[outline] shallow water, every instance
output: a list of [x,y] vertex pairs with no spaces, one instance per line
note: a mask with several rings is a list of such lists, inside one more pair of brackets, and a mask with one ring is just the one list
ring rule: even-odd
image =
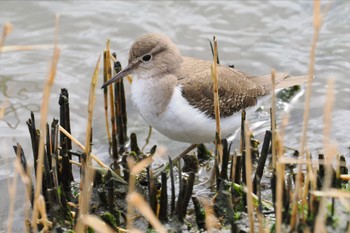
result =
[[[59,44],[61,48],[58,70],[50,99],[49,120],[58,116],[58,97],[61,88],[67,88],[70,93],[71,122],[73,136],[84,142],[87,111],[87,104],[90,81],[98,55],[102,53],[107,38],[111,39],[111,49],[117,51],[122,64],[126,65],[128,50],[134,39],[145,32],[161,32],[169,36],[179,47],[183,55],[207,59],[212,59],[208,41],[215,34],[218,40],[220,60],[222,64],[233,64],[237,68],[252,74],[269,74],[272,68],[295,75],[306,74],[308,70],[309,56],[313,32],[312,23],[313,6],[311,1],[272,1],[263,3],[258,1],[178,2],[145,2],[141,1],[119,2],[112,1],[100,2],[56,2],[34,1],[22,2],[0,1],[0,25],[10,21],[15,28],[7,39],[4,45],[17,45],[52,44],[55,14],[60,14]],[[331,138],[337,143],[339,151],[349,158],[350,106],[350,80],[348,76],[350,68],[350,1],[335,1],[325,17],[318,44],[315,69],[316,77],[313,83],[308,136],[308,145],[312,153],[316,154],[322,147],[323,120],[327,79],[335,78],[335,93],[336,99],[333,112]],[[35,111],[38,120],[42,95],[42,90],[47,74],[49,61],[51,54],[50,50],[3,52],[0,58],[0,102],[8,104],[4,117],[0,122],[0,182],[2,187],[7,187],[8,176],[12,178],[14,154],[11,147],[18,141],[22,144],[28,159],[31,155],[30,140],[25,121],[30,117],[29,111]],[[104,116],[102,92],[98,87],[94,117],[94,149],[104,161],[108,161],[107,140],[104,124]],[[286,133],[286,146],[298,148],[301,133],[304,108],[304,95],[290,106],[290,118]],[[148,131],[148,126],[137,113],[129,98],[129,85],[126,85],[129,132],[136,132],[142,146]],[[175,154],[188,144],[174,142],[154,131],[148,149],[154,144],[161,145],[168,149],[168,154]],[[8,210],[7,188],[0,193],[3,197],[0,203],[0,221],[4,224]],[[101,76],[98,86],[103,85]]]

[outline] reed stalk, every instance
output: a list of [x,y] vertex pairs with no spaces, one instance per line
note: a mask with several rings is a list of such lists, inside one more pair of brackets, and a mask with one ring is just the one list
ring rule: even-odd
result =
[[[213,232],[217,232],[216,229],[219,229],[220,225],[220,222],[218,218],[214,215],[213,211],[212,206],[210,206],[206,199],[200,198],[199,200],[200,202],[203,206],[205,213],[205,225],[206,231],[210,233]],[[213,230],[214,229],[216,230]]]
[[92,215],[85,215],[78,219],[77,225],[80,226],[84,225],[88,226],[97,232],[102,233],[115,233],[115,231],[103,221],[97,217]]
[[213,56],[214,60],[212,65],[211,68],[211,75],[213,82],[213,87],[214,107],[216,126],[216,132],[215,143],[218,159],[218,165],[221,166],[222,160],[222,150],[221,137],[220,116],[220,106],[218,90],[218,45],[216,39],[214,35],[213,41],[214,45],[213,52]]
[[[153,162],[153,156],[150,156],[142,160],[136,164],[134,158],[130,156],[127,157],[127,162],[130,173],[129,180],[129,188],[127,198],[128,205],[127,208],[127,229],[132,231],[133,227],[134,208],[138,208],[140,212],[144,215],[144,217],[148,219],[155,229],[157,229],[161,225],[156,217],[157,221],[154,221],[152,214],[154,215],[149,205],[143,201],[143,198],[139,199],[137,194],[135,190],[136,184],[136,176]],[[149,214],[149,210],[151,211],[151,215]],[[138,204],[133,203],[138,201]]]
[[253,202],[252,195],[253,189],[251,176],[252,174],[252,168],[251,149],[251,145],[250,141],[251,133],[249,130],[247,120],[245,123],[245,151],[246,157],[245,161],[246,167],[246,175],[245,173],[246,178],[247,192],[246,191],[247,205],[249,224],[249,228],[251,233],[254,233],[254,215]]
[[278,233],[282,232],[282,222],[283,200],[284,183],[285,169],[285,165],[281,163],[279,163],[279,159],[283,157],[283,141],[280,137],[279,134],[275,133],[275,143],[277,151],[276,166],[276,174],[277,178],[276,187],[276,225],[276,233]]
[[51,61],[49,73],[47,78],[43,92],[43,99],[41,107],[40,137],[39,145],[38,160],[37,162],[36,185],[34,197],[34,201],[32,221],[32,227],[34,232],[38,231],[37,230],[38,208],[38,201],[42,190],[43,173],[44,151],[44,140],[46,136],[46,126],[48,110],[49,98],[51,90],[52,85],[53,85],[56,73],[58,61],[60,53],[60,50],[57,45],[58,35],[59,22],[59,18],[60,17],[56,16],[55,33],[54,46],[53,55]]
[[5,41],[8,35],[12,32],[13,28],[12,24],[8,22],[4,24],[1,35],[0,40],[0,52],[3,52],[2,49]]
[[[105,116],[105,120],[107,135],[108,140],[110,148],[112,145],[111,133],[110,132],[108,116],[108,89],[106,88],[105,87],[103,91],[104,95],[104,104]],[[112,68],[107,63],[111,61],[107,59],[109,57],[107,53],[111,54],[110,53],[110,51],[105,50],[103,54],[104,61],[103,72],[104,83],[106,83],[111,77],[111,69],[108,70],[108,68]],[[106,45],[107,49],[109,46],[110,41],[108,40],[107,40]]]
[[272,166],[275,171],[276,167],[276,145],[275,141],[276,137],[276,119],[275,115],[276,109],[275,111],[276,105],[276,100],[275,89],[276,85],[275,78],[275,70],[273,69],[271,73],[272,92],[272,96],[271,113],[271,123],[272,139],[271,143],[272,149]]
[[162,225],[153,212],[151,208],[141,195],[136,192],[129,193],[127,199],[128,205],[131,205],[138,209],[141,213],[150,223],[157,232],[161,233],[165,233],[167,232],[166,228]]
[[[117,137],[117,124],[115,112],[114,98],[114,94],[113,85],[109,85],[106,89],[108,88],[109,94],[110,114],[111,123],[112,131],[111,137],[112,147],[112,156],[116,161],[118,158],[118,149],[116,135]],[[112,58],[110,50],[110,44],[109,39],[106,44],[106,50],[104,54],[105,56],[105,61],[104,63],[105,67],[104,69],[108,72],[104,75],[106,75],[106,80],[108,81],[112,76],[112,71],[111,62]]]
[[[330,79],[328,82],[327,95],[326,102],[324,110],[324,121],[323,144],[325,156],[326,168],[325,172],[325,176],[322,191],[324,192],[328,192],[331,186],[332,180],[332,161],[337,152],[335,147],[331,145],[330,140],[330,135],[332,116],[332,112],[334,101],[334,79]],[[321,199],[318,214],[316,218],[315,232],[327,232],[326,225],[325,220],[326,222],[327,206],[327,198],[323,197]]]
[[[15,171],[12,179],[12,183],[8,182],[8,189],[9,197],[11,197],[9,200],[9,207],[7,223],[7,233],[12,233],[13,220],[15,203],[16,196],[17,192],[16,193],[17,187],[17,183],[18,173],[16,169]],[[20,157],[20,150],[19,147],[16,153],[17,154],[14,166],[21,167],[17,165],[20,164],[19,157]]]
[[5,52],[18,51],[22,51],[39,50],[45,50],[52,49],[53,47],[52,45],[48,45],[45,44],[41,45],[9,45],[1,47],[0,48],[0,52]]
[[[313,23],[314,31],[311,49],[310,52],[310,58],[308,70],[308,76],[307,87],[305,97],[305,103],[303,119],[303,124],[301,140],[299,152],[299,156],[303,157],[307,144],[307,133],[309,116],[311,95],[312,89],[312,82],[314,74],[315,57],[316,51],[317,42],[319,37],[319,33],[321,28],[323,15],[322,17],[321,12],[320,0],[314,0]],[[301,165],[298,165],[296,180],[295,189],[296,191],[293,196],[292,201],[292,210],[290,224],[291,230],[295,229],[297,222],[297,207],[299,196],[298,190],[302,189],[301,188],[301,177],[302,169]]]
[[[94,176],[94,172],[92,168],[92,163],[90,154],[91,154],[91,140],[92,125],[93,113],[95,102],[95,92],[98,76],[99,67],[100,61],[100,56],[99,56],[95,67],[91,82],[89,96],[88,109],[88,113],[86,131],[85,149],[86,161],[82,160],[82,178],[80,184],[79,207],[79,218],[80,218],[88,214],[89,208],[89,202],[91,194],[91,190],[90,186],[92,185],[92,181]],[[76,228],[76,232],[84,232],[85,228],[83,224],[79,224]]]

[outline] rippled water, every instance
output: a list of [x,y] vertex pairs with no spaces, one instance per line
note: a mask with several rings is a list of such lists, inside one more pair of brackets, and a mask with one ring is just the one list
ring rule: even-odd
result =
[[[91,76],[98,56],[103,50],[106,38],[110,38],[112,49],[117,51],[122,64],[126,64],[128,50],[134,39],[145,32],[161,32],[170,36],[179,47],[183,55],[207,59],[212,59],[208,41],[215,34],[218,39],[221,64],[233,64],[237,68],[252,74],[269,74],[272,68],[296,75],[306,74],[308,69],[309,55],[313,31],[312,24],[313,1],[271,1],[263,3],[259,1],[225,1],[211,2],[207,1],[189,2],[145,2],[141,1],[127,2],[112,1],[100,2],[46,2],[42,1],[14,2],[0,1],[0,26],[9,21],[13,24],[14,30],[7,39],[5,45],[52,44],[55,14],[61,14],[59,41],[61,52],[57,74],[50,99],[49,118],[58,117],[58,96],[61,88],[68,88],[70,95],[72,132],[80,141],[84,141],[87,110],[87,100]],[[349,136],[350,128],[350,80],[349,76],[350,64],[350,1],[335,1],[325,18],[318,44],[315,71],[316,77],[313,83],[309,129],[309,147],[314,154],[322,147],[323,115],[327,79],[335,78],[335,100],[332,122],[332,139],[337,142],[339,150],[349,158],[348,148],[350,144]],[[31,154],[29,134],[25,122],[29,116],[29,111],[34,111],[38,118],[42,99],[42,89],[46,78],[51,51],[45,50],[9,52],[2,53],[0,59],[0,101],[8,104],[5,116],[0,122],[0,187],[7,187],[7,179],[13,172],[13,165],[14,154],[11,147],[18,141],[22,144],[29,158]],[[105,129],[102,91],[98,88],[94,118],[94,140],[95,148],[106,162],[108,160]],[[292,106],[290,122],[286,132],[287,146],[298,148],[301,133],[304,102],[304,95]],[[127,98],[129,131],[137,132],[141,146],[149,129]],[[171,141],[156,132],[152,135],[150,146],[156,144],[166,146],[171,154],[188,145]],[[6,221],[8,206],[7,196],[0,203],[0,222]],[[7,192],[5,188],[1,195],[6,196]],[[102,85],[102,77],[98,85]],[[129,94],[128,84],[126,88]]]

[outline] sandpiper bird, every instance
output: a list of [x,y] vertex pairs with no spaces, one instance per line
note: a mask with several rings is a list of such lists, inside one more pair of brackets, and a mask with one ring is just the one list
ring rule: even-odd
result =
[[[211,75],[211,66],[212,62],[189,57],[183,57],[174,43],[165,35],[153,33],[144,34],[134,42],[129,52],[128,65],[114,77],[105,83],[102,88],[129,74],[133,74],[133,80],[131,86],[131,98],[145,121],[162,134],[174,140],[191,143],[214,142],[216,127],[214,110],[213,85]],[[261,97],[268,95],[273,89],[270,75],[260,76],[254,76],[248,75],[236,69],[219,65],[218,71],[221,125],[221,132],[223,137],[229,136],[237,129],[240,123],[240,110],[257,106],[257,100]],[[276,78],[276,89],[279,89],[299,84],[306,80],[308,76],[300,76],[292,77],[284,73],[277,73]]]

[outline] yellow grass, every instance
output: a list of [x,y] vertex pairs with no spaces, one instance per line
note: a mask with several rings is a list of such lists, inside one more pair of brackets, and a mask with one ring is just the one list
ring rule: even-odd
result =
[[[305,150],[307,143],[307,134],[309,115],[311,95],[311,87],[314,74],[314,70],[316,47],[317,43],[322,22],[321,12],[320,7],[320,0],[314,0],[314,19],[313,21],[314,31],[311,49],[310,52],[310,57],[308,73],[308,79],[306,92],[305,97],[305,103],[303,119],[303,124],[301,140],[299,152],[299,155],[303,157],[305,152]],[[291,225],[290,223],[291,229],[295,229],[297,222],[297,204],[299,197],[300,192],[295,192],[292,200],[292,204]],[[301,190],[301,175],[302,169],[299,164],[297,173],[296,180],[295,190]]]
[[[111,67],[110,62],[111,64],[110,57],[114,57],[110,55],[110,40],[108,39],[106,43],[106,48],[103,55],[104,55],[104,61],[103,59],[104,64],[103,69],[104,83],[106,83],[111,77]],[[104,90],[104,102],[105,116],[105,120],[107,135],[108,140],[110,148],[112,146],[112,142],[110,130],[109,126],[108,113],[108,90],[106,87]],[[110,101],[113,102],[112,98]]]
[[[0,49],[3,49],[2,48],[4,43],[7,36],[12,32],[13,28],[12,24],[8,22],[4,24],[2,32],[0,39]],[[1,53],[2,51],[0,50],[0,51]]]
[[54,48],[49,73],[45,85],[43,92],[43,99],[41,107],[40,136],[37,166],[36,181],[36,185],[34,197],[34,203],[33,210],[32,223],[33,231],[36,232],[37,230],[38,206],[38,202],[42,189],[43,170],[44,152],[44,140],[46,136],[46,126],[48,110],[48,106],[50,98],[49,97],[51,92],[51,88],[54,82],[55,77],[56,73],[60,50],[57,45],[58,30],[59,24],[59,18],[57,15],[56,19],[55,32]]
[[128,205],[132,205],[133,207],[138,209],[141,213],[149,222],[157,232],[161,233],[165,233],[167,232],[166,228],[162,225],[156,216],[153,212],[151,208],[148,203],[144,200],[142,196],[136,192],[133,192],[128,194],[127,199]]
[[11,46],[6,46],[0,47],[0,52],[20,51],[38,50],[44,50],[51,49],[54,47],[51,45],[13,45]]
[[251,133],[248,128],[250,128],[246,120],[245,125],[245,152],[246,156],[245,157],[246,177],[247,193],[246,191],[247,205],[249,224],[249,228],[251,233],[254,233],[254,211],[253,206],[252,191],[253,193],[252,181],[251,176],[252,178],[252,168],[251,147],[251,142],[250,144]]
[[85,215],[81,217],[80,217],[77,223],[78,227],[79,228],[84,225],[88,226],[94,230],[99,233],[115,233],[115,231],[103,221],[97,217],[92,215]]
[[213,90],[214,104],[214,108],[216,124],[216,133],[215,142],[216,148],[218,155],[218,164],[221,165],[222,159],[222,148],[221,138],[220,117],[220,106],[218,90],[218,84],[219,80],[217,66],[218,66],[217,61],[218,63],[218,46],[216,38],[214,36],[213,44],[214,42],[213,51],[213,55],[214,59],[213,63],[211,67],[211,74],[213,81]]
[[[328,81],[327,101],[324,110],[324,134],[323,139],[325,158],[326,165],[325,166],[325,176],[322,191],[328,193],[331,186],[332,180],[332,164],[333,159],[337,153],[336,147],[330,143],[330,135],[332,110],[334,102],[334,78]],[[327,199],[323,197],[320,202],[320,204],[315,226],[315,232],[327,232],[326,225],[327,203]]]
[[[79,207],[79,218],[80,218],[88,214],[89,208],[89,204],[91,193],[92,179],[93,181],[94,173],[92,168],[91,155],[90,157],[91,149],[91,137],[92,123],[93,111],[95,103],[95,92],[98,75],[100,61],[100,57],[99,55],[95,68],[91,82],[89,95],[88,114],[86,132],[85,149],[86,161],[82,160],[83,170],[83,175],[80,184]],[[84,232],[85,229],[83,224],[78,224],[76,228],[76,232]]]

